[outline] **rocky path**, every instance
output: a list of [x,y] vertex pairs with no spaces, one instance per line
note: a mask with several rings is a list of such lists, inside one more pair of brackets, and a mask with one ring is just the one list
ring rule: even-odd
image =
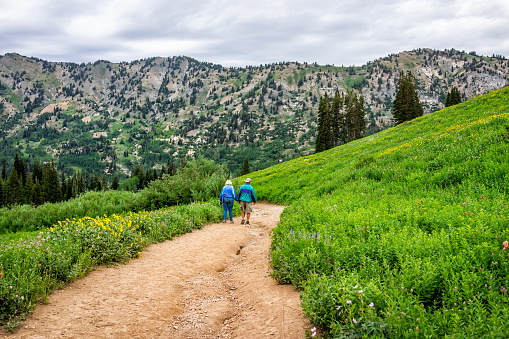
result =
[[240,218],[235,218],[235,224],[226,223],[212,224],[173,240],[151,246],[143,252],[141,258],[116,267],[98,267],[86,277],[54,292],[46,305],[38,305],[33,313],[15,334],[0,332],[3,338],[285,338],[305,338],[305,330],[312,327],[303,316],[298,292],[288,285],[277,285],[269,275],[269,264],[268,260],[271,229],[277,226],[283,207],[264,203],[255,204],[250,226],[240,225]]

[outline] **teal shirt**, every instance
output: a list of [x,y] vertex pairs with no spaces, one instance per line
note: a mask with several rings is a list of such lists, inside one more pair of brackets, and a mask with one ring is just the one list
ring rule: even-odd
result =
[[240,187],[238,195],[239,199],[239,201],[252,202],[256,202],[257,198],[253,188],[251,185],[246,183]]

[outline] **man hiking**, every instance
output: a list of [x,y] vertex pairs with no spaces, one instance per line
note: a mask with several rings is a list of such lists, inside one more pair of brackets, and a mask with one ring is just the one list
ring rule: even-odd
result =
[[246,177],[245,183],[240,187],[238,196],[239,198],[239,202],[241,206],[242,215],[242,219],[241,224],[250,225],[249,219],[252,212],[252,204],[257,202],[257,198],[253,188],[251,185],[251,179]]

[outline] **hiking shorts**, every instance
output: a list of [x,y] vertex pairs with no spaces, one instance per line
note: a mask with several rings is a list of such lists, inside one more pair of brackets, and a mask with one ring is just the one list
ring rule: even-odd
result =
[[248,213],[248,214],[252,213],[252,202],[250,202],[240,201],[241,212]]

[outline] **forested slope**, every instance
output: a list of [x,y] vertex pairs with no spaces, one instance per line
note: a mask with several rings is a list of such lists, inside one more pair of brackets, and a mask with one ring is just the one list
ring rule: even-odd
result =
[[425,48],[391,55],[360,66],[321,65],[308,63],[284,62],[240,68],[229,68],[185,57],[160,57],[117,63],[101,60],[86,64],[54,62],[12,54],[0,55],[0,157],[11,165],[16,152],[25,159],[54,160],[58,170],[72,176],[74,170],[86,170],[101,177],[104,173],[110,182],[115,172],[123,179],[133,172],[136,164],[150,170],[179,161],[181,157],[202,155],[229,166],[235,175],[247,155],[254,170],[313,152],[316,133],[317,111],[320,96],[355,88],[363,91],[367,133],[371,134],[391,126],[391,107],[396,91],[397,78],[400,71],[411,71],[417,77],[419,97],[426,113],[443,108],[447,94],[453,86],[458,88],[464,100],[505,86],[509,72],[509,61],[500,56],[485,57],[453,50],[438,51]]

